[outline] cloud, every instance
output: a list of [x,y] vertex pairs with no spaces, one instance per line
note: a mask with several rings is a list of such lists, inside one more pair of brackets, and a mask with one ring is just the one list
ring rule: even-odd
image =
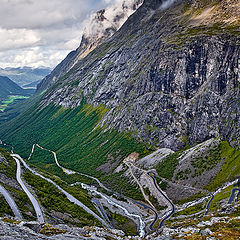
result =
[[162,9],[166,9],[170,7],[171,5],[177,1],[178,0],[167,0],[163,2],[161,6]]
[[[100,21],[98,20],[99,16],[98,17],[95,13],[91,15],[89,19],[86,20],[84,25],[86,26],[84,30],[84,36],[87,38],[99,38],[103,36],[104,36],[106,29],[110,29],[112,28],[116,30],[118,30],[131,14],[135,11],[135,7],[137,6],[138,7],[142,4],[143,0],[114,0],[116,1],[111,1],[111,5],[106,8],[105,11],[102,16],[102,20]],[[108,2],[110,1],[106,0],[104,0]]]
[[38,43],[40,41],[40,37],[38,33],[34,31],[25,29],[4,29],[0,28],[0,43],[1,41],[0,47],[0,51],[9,50],[15,48],[24,48],[30,46],[28,45],[33,45]]
[[115,2],[114,0],[40,0],[1,0],[0,15],[0,67],[10,66],[15,67],[27,65],[28,66],[37,66],[43,65],[53,67],[59,63],[70,51],[78,47],[80,42],[85,20],[93,13],[100,9],[104,8]]
[[0,52],[0,65],[2,68],[10,66],[28,66],[35,67],[44,66],[53,67],[58,63],[68,54],[69,50],[61,50],[52,48],[44,47],[45,48],[39,47],[32,47],[32,48],[13,50],[9,50],[5,52]]
[[105,5],[101,1],[87,0],[89,1],[83,0],[43,0],[39,1],[37,0],[1,0],[0,16],[1,24],[6,28],[25,28],[29,29],[50,28],[54,28],[58,25],[71,25],[77,20],[84,20],[89,11],[94,11]]

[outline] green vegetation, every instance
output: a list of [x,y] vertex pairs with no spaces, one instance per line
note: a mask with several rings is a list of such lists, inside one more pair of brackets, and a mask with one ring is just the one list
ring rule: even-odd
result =
[[36,101],[38,101],[41,95],[37,94],[36,94],[33,96],[28,98],[20,99],[14,101],[10,104],[8,104],[7,109],[6,107],[4,111],[0,111],[0,123],[2,127],[2,123],[7,122],[12,119],[16,117],[21,113],[25,111],[36,103]]
[[[54,159],[53,154],[45,150],[42,150],[36,147],[32,156],[29,162],[34,165],[38,165],[39,170],[42,171],[45,176],[51,179],[59,185],[68,189],[68,192],[77,197],[76,192],[80,190],[78,190],[71,192],[71,189],[78,188],[78,186],[70,187],[66,184],[70,184],[78,182],[83,182],[90,185],[94,185],[99,188],[98,183],[94,180],[90,178],[83,176],[79,174],[74,174],[68,175],[63,172],[56,164]],[[129,183],[129,179],[123,176],[121,172],[117,174],[103,175],[99,178],[105,185],[112,189],[112,192],[118,192],[125,195],[137,200],[142,200],[142,195],[140,191],[137,186],[137,185]],[[31,159],[37,160],[35,159],[43,159],[39,164]],[[48,174],[48,172],[54,172],[55,175],[59,177],[59,178],[53,176]],[[104,189],[101,190],[104,192]],[[108,192],[105,193],[108,194]]]
[[15,178],[16,166],[16,164],[14,160],[7,151],[6,149],[0,148],[0,158],[2,155],[3,159],[0,162],[0,173],[4,174],[5,175],[10,178]]
[[[33,220],[34,211],[31,203],[29,199],[25,193],[21,189],[20,190],[18,184],[15,188],[8,184],[8,181],[4,181],[6,182],[1,182],[1,185],[9,192],[10,192],[16,203],[22,213],[24,218],[29,220]],[[4,174],[9,180],[14,182],[17,184],[15,173],[16,175],[16,163],[15,161],[6,150],[1,148],[0,151],[0,156],[4,157],[1,159],[0,164],[0,174]],[[2,210],[1,208],[0,214],[4,212],[9,213],[4,204]]]
[[118,228],[124,231],[127,235],[131,235],[136,236],[138,234],[137,229],[137,227],[135,223],[130,219],[126,217],[116,213],[113,213],[111,216],[111,218],[115,220],[118,223],[116,224]]
[[13,104],[13,102],[18,102],[16,101],[22,100],[29,97],[30,96],[34,93],[34,90],[28,89],[23,89],[10,79],[8,77],[0,76],[0,86],[1,84],[0,93],[0,113]]
[[163,206],[159,204],[158,200],[152,195],[149,189],[150,188],[143,188],[146,195],[148,195],[150,201],[153,205],[157,211],[160,211],[167,208],[167,206]]
[[29,98],[30,97],[23,96],[19,96],[15,95],[17,96],[9,96],[8,99],[5,100],[0,102],[0,111],[4,111],[8,106],[9,105],[15,101],[16,100],[20,100]]
[[4,197],[0,194],[0,207],[1,205],[0,210],[0,217],[2,217],[6,215],[10,215],[13,216],[13,213],[11,209],[7,203]]
[[3,222],[8,223],[14,224],[18,224],[22,221],[17,221],[13,219],[5,217],[4,219],[3,217]]
[[227,141],[225,141],[220,143],[220,148],[221,158],[225,159],[224,163],[221,168],[214,180],[206,187],[209,191],[212,191],[221,186],[225,182],[234,180],[235,177],[239,176],[240,172],[240,150],[234,149],[236,148],[231,147]]
[[[31,186],[37,196],[39,201],[51,218],[52,215],[57,214],[57,218],[61,217],[63,221],[79,226],[91,225],[102,225],[94,217],[86,212],[80,207],[72,203],[67,199],[65,195],[60,192],[54,185],[39,177],[33,174],[27,170],[28,171],[23,171],[23,177],[26,182]],[[27,196],[23,191],[6,184],[1,183],[11,194],[16,202],[17,205],[22,213],[24,218],[30,220],[34,220],[36,216],[30,201]],[[70,186],[65,182],[64,182],[55,176],[49,176],[49,174],[43,174],[50,178],[88,207],[97,213],[86,190],[84,190],[79,186]],[[14,160],[5,149],[0,149],[1,155],[5,159],[1,158],[0,167],[0,173],[4,174],[11,179],[15,181],[16,164]],[[46,151],[40,150],[38,152],[37,147],[35,154],[39,156],[39,157],[44,156],[43,167],[49,160],[49,164],[54,161],[52,154]],[[13,214],[7,203],[5,201],[3,197],[0,198],[1,205],[0,216],[4,216],[5,214],[12,215]],[[65,176],[68,181],[70,181],[71,177],[66,177],[66,175],[62,172],[60,168],[55,168],[60,170],[61,175]],[[74,176],[78,180],[83,180],[84,177],[77,175],[79,176]],[[46,229],[46,232],[51,231],[48,229]]]
[[190,202],[203,197],[207,195],[207,193],[201,192],[199,193],[198,193],[187,198],[180,200],[174,201],[175,204],[177,204],[181,205],[185,203]]
[[28,197],[25,193],[25,192],[20,189],[17,189],[5,184],[2,184],[8,192],[10,192],[16,203],[18,207],[24,218],[25,219],[30,220],[34,220],[36,219],[35,212],[33,208],[32,204]]
[[188,168],[183,171],[179,171],[176,175],[176,180],[183,180],[188,179],[189,175],[191,172],[192,171]]
[[53,173],[59,176],[63,171],[56,165],[53,153],[49,152],[50,151],[43,150],[35,146],[34,152],[33,152],[32,156],[28,162],[29,163],[34,166],[36,166],[40,169],[47,172]]
[[194,168],[195,172],[193,176],[193,177],[198,176],[200,176],[204,171],[208,171],[215,167],[222,159],[221,152],[221,144],[219,144],[219,145],[212,149],[211,149],[203,154],[203,155],[196,157],[192,160],[191,159],[191,164]]
[[212,36],[224,34],[231,35],[239,37],[240,35],[239,24],[235,25],[227,25],[223,23],[219,22],[216,23],[210,26],[208,25],[204,25],[193,27],[184,27],[182,31],[178,33],[174,36],[170,36],[172,37],[166,41],[169,43],[173,43],[177,45],[177,46],[181,46],[185,43],[192,40],[195,37],[203,35],[208,36]]
[[[226,222],[222,221],[214,223],[210,226],[208,226],[208,227],[213,233],[209,235],[209,238],[217,239],[222,240],[235,240],[239,239],[240,235],[240,220],[238,219],[233,219],[229,218]],[[206,217],[191,219],[186,219],[178,220],[180,219],[166,221],[167,225],[176,228],[180,226],[182,227],[180,228],[187,227],[197,227],[198,223],[202,221],[208,221],[212,218],[209,216],[204,216]],[[201,232],[195,232],[197,233],[189,234],[186,236],[184,236],[184,239],[195,240],[206,240],[206,236],[202,235],[201,236]],[[183,239],[183,237],[176,234],[173,239]],[[235,211],[234,212],[236,215],[233,215],[239,217],[239,210]],[[202,227],[199,229],[205,229],[206,227]],[[226,216],[228,217],[232,215],[231,214]]]
[[[219,187],[223,184],[228,181],[233,181],[236,177],[240,176],[240,150],[234,149],[236,148],[231,147],[227,141],[222,141],[217,145],[206,151],[200,155],[195,157],[191,159],[191,164],[194,169],[194,173],[190,168],[180,171],[176,175],[176,180],[183,180],[188,179],[189,175],[192,174],[192,177],[201,176],[203,172],[208,171],[212,169],[221,162],[223,163],[220,170],[217,175],[206,188],[208,191],[213,191]],[[160,163],[155,167],[159,175],[160,176],[171,180],[179,161],[179,157],[184,151],[179,151],[175,153],[168,156]]]
[[233,240],[237,239],[236,240],[240,238],[240,219],[230,219],[229,222],[225,223],[224,222],[216,223],[211,226],[210,225],[210,230],[214,232],[213,236],[220,240],[227,240],[225,239]]
[[[78,226],[83,226],[88,225],[92,226],[96,225],[100,226],[101,224],[91,215],[86,212],[80,207],[70,202],[63,193],[62,193],[52,184],[28,171],[26,171],[23,176],[27,183],[33,187],[36,194],[39,200],[44,207],[48,212],[54,211],[56,212],[60,212],[64,214],[72,215],[67,221]],[[78,191],[77,193],[77,197],[82,203],[87,205],[91,204],[89,196],[82,192]],[[70,192],[69,189],[74,189],[70,187],[66,190]]]
[[179,162],[179,158],[183,151],[179,151],[179,152],[174,153],[167,156],[163,161],[159,163],[156,167],[157,172],[160,177],[166,178],[170,180],[172,179],[174,172]]
[[53,235],[59,234],[63,234],[67,232],[67,231],[56,228],[51,225],[52,224],[46,223],[42,229],[41,228],[40,233],[48,236]]
[[[149,153],[144,144],[140,143],[133,139],[129,133],[120,132],[111,129],[107,130],[103,127],[97,125],[107,110],[102,104],[96,107],[89,105],[82,101],[82,105],[74,109],[64,109],[60,107],[48,106],[41,110],[36,110],[30,109],[28,114],[20,117],[13,123],[9,123],[5,131],[1,131],[2,139],[12,144],[17,152],[22,156],[26,158],[30,153],[33,143],[38,143],[42,146],[57,152],[60,164],[67,168],[76,170],[81,172],[99,176],[102,175],[101,171],[96,172],[96,169],[107,162],[113,163],[117,160],[122,160],[127,156],[134,151],[140,153],[140,158]],[[51,164],[47,160],[35,154],[31,162],[39,166],[44,164],[42,163]],[[11,129],[10,133],[8,129]]]
[[173,215],[175,217],[181,215],[188,215],[195,214],[199,212],[205,208],[205,205],[202,203],[198,204],[197,204],[193,206],[187,208],[179,212],[178,212]]
[[219,210],[220,202],[221,201],[224,199],[229,199],[230,195],[231,195],[231,191],[233,187],[234,186],[229,186],[229,187],[220,192],[221,193],[216,194],[211,204],[210,211],[217,211],[218,208]]
[[168,183],[164,181],[161,181],[161,183],[159,185],[160,188],[165,191],[167,189],[168,185]]
[[142,194],[140,190],[136,184],[130,183],[128,178],[123,176],[121,172],[120,173],[116,173],[109,175],[103,175],[101,178],[102,181],[107,185],[112,188],[113,191],[130,197],[133,199],[138,200],[143,200],[143,198]]

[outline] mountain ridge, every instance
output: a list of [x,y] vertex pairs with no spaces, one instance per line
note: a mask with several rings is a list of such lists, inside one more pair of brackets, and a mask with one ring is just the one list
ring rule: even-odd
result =
[[[211,238],[218,239],[239,238],[239,191],[240,127],[239,105],[240,91],[240,67],[239,62],[240,52],[239,9],[234,8],[231,21],[226,21],[233,6],[237,6],[239,2],[234,0],[212,1],[170,1],[172,6],[161,0],[145,0],[143,4],[133,13],[117,32],[81,59],[68,71],[68,67],[77,52],[71,53],[55,70],[50,78],[45,78],[38,89],[38,98],[27,111],[4,125],[0,132],[1,143],[6,143],[32,166],[51,176],[65,187],[76,194],[80,191],[87,194],[85,200],[95,210],[114,219],[111,223],[118,222],[118,228],[129,229],[135,234],[134,239],[141,239],[146,230],[146,239],[200,239]],[[39,182],[29,177],[27,181],[34,185]],[[104,19],[103,12],[99,12],[100,19]],[[49,201],[42,201],[48,207]],[[90,224],[86,219],[82,223]],[[123,240],[129,238],[122,235]],[[125,219],[130,216],[131,221]],[[116,210],[118,203],[120,208]]]
[[[24,66],[26,67],[19,67],[13,68],[15,67],[0,68],[0,75],[2,75],[8,77],[13,81],[19,85],[19,86],[24,87],[24,85],[30,84],[37,81],[40,81],[47,75],[51,72],[51,69],[46,67],[42,67],[36,68],[28,67]],[[36,84],[32,86],[35,88],[36,88]]]
[[[82,60],[62,79],[55,84],[53,92],[50,88],[46,93],[42,101],[44,105],[53,102],[64,107],[76,107],[81,101],[82,95],[90,104],[105,104],[110,110],[103,119],[101,125],[105,124],[120,129],[129,129],[143,133],[136,136],[140,140],[146,141],[150,139],[150,145],[156,140],[154,136],[151,140],[151,135],[162,135],[160,142],[166,140],[156,146],[163,147],[171,147],[175,149],[183,147],[185,136],[188,136],[187,142],[191,144],[203,141],[212,136],[210,132],[227,137],[225,133],[228,127],[224,127],[222,116],[227,115],[219,110],[214,103],[210,106],[209,127],[196,111],[194,106],[194,101],[207,101],[200,98],[211,98],[215,101],[229,101],[224,97],[231,97],[231,93],[225,93],[234,89],[235,109],[237,104],[239,77],[237,61],[239,54],[239,46],[233,43],[239,41],[238,35],[230,32],[221,34],[222,29],[216,29],[216,33],[208,33],[209,29],[200,29],[195,33],[188,33],[189,38],[181,39],[180,35],[174,44],[172,43],[176,35],[183,31],[176,16],[182,15],[181,11],[186,12],[185,7],[180,1],[168,10],[155,10],[155,17],[160,19],[155,27],[155,33],[149,28],[141,39],[141,25],[134,27],[140,30],[131,31],[132,27],[141,14],[143,26],[146,26],[143,11],[147,14],[151,11],[146,3],[134,14],[128,20],[114,36],[114,38],[105,43]],[[149,114],[143,105],[149,100],[152,111],[159,111],[154,109],[154,103],[161,106],[157,94],[164,101],[164,97],[170,96],[167,105],[157,113],[159,117],[156,122],[164,121],[165,123],[158,127],[147,119],[154,119],[153,115]],[[137,104],[140,104],[142,109],[139,113],[139,117],[144,114],[146,118],[142,120],[140,125],[133,124],[129,119],[135,119]],[[194,125],[199,121],[203,123],[203,127],[192,129],[193,125],[189,120],[190,114],[196,112]],[[186,116],[179,122],[173,121],[173,125],[169,128],[166,124],[177,114]],[[237,136],[228,137],[232,143],[237,139],[239,134],[237,128],[230,133]],[[126,105],[131,101],[135,108],[131,110],[129,115]],[[217,111],[219,117],[218,124],[210,114]],[[172,135],[170,131],[182,132],[181,136]],[[181,66],[184,76],[176,72]],[[156,9],[163,3],[156,0]],[[212,73],[212,69],[223,69],[219,72]],[[196,132],[195,136],[190,137],[189,132]],[[211,76],[216,73],[216,82]],[[153,20],[149,19],[147,24],[151,25]],[[212,89],[207,93],[203,90],[208,88]],[[148,130],[147,124],[151,124],[150,129],[152,133]],[[168,26],[172,26],[173,31],[169,31]],[[163,54],[164,58],[159,58],[159,54]],[[187,19],[187,26],[185,31],[189,31]],[[164,13],[164,21],[160,20]],[[153,36],[161,36],[155,40]],[[169,25],[164,25],[167,20]],[[159,127],[163,130],[156,131]],[[136,40],[137,36],[142,40]],[[101,56],[107,56],[100,60]],[[233,69],[232,75],[229,70]],[[165,137],[170,134],[169,139]],[[141,97],[144,99],[141,104]],[[223,57],[225,53],[229,55]],[[172,59],[167,62],[167,58]],[[180,109],[185,109],[185,113]],[[165,119],[163,115],[168,115]],[[220,131],[216,128],[217,124]],[[152,43],[148,42],[150,38]],[[135,101],[139,99],[139,103]]]
[[117,4],[110,7],[106,9],[101,10],[92,15],[86,24],[82,37],[80,45],[77,49],[69,53],[65,59],[58,65],[55,68],[51,73],[38,84],[37,91],[42,91],[48,88],[54,84],[57,79],[61,78],[77,64],[80,60],[86,56],[97,47],[109,39],[122,25],[130,15],[140,7],[144,0],[134,0],[132,1],[123,1],[122,5],[120,6]]
[[28,90],[26,90],[22,88],[10,79],[9,78],[4,76],[0,76],[0,82],[1,86],[0,93],[0,99],[3,100],[3,99],[5,100],[8,96],[13,95],[31,95],[32,92]]

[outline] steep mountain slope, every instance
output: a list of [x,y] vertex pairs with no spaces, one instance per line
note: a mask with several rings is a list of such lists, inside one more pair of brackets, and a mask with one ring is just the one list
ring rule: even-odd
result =
[[[130,232],[141,236],[156,231],[153,235],[149,235],[145,239],[207,239],[206,235],[219,239],[239,239],[239,215],[240,135],[239,129],[240,66],[239,1],[232,0],[214,1],[207,0],[177,1],[146,0],[113,36],[98,46],[87,55],[70,64],[76,53],[71,53],[49,78],[45,78],[39,88],[40,95],[35,105],[0,129],[0,139],[13,146],[15,151],[27,160],[28,164],[33,165],[45,173],[50,173],[51,179],[65,187],[98,211],[99,207],[92,198],[97,198],[99,204],[113,219],[112,223],[125,230],[130,227]],[[51,200],[44,201],[46,192],[53,191],[45,188],[45,184],[32,173],[25,178],[31,185],[45,205],[47,214],[52,211]],[[79,224],[90,224],[86,218]],[[76,216],[70,210],[69,215]]]
[[[96,105],[103,104],[111,110],[104,117],[101,123],[121,130],[126,129],[136,133],[135,137],[142,141],[146,141],[160,147],[170,147],[176,150],[182,147],[187,143],[192,144],[203,141],[213,136],[221,135],[239,147],[239,115],[234,113],[239,111],[239,95],[239,12],[235,13],[235,21],[228,22],[228,14],[224,15],[227,10],[222,13],[225,17],[218,19],[219,13],[223,7],[223,1],[206,4],[199,8],[198,1],[191,5],[181,2],[166,10],[161,10],[161,1],[147,1],[135,14],[133,14],[114,37],[102,45],[82,60],[62,78],[45,94],[42,104],[47,105],[52,103],[66,107],[77,107],[83,98],[89,103]],[[201,17],[209,9],[213,20],[206,19]],[[226,3],[225,8],[232,7],[233,1]],[[194,9],[199,9],[199,15],[195,16]],[[201,19],[201,25],[195,26],[200,23],[197,19]]]
[[[22,102],[34,94],[35,90],[33,89],[24,89],[19,86],[7,77],[0,76],[0,122],[4,122],[9,120],[15,117],[20,113],[23,112],[23,109],[27,109],[28,104]],[[29,102],[34,102],[33,99]],[[35,96],[34,99],[36,98]]]
[[66,58],[45,78],[43,80],[38,86],[38,91],[41,91],[53,85],[59,78],[64,77],[65,74],[77,64],[80,60],[86,56],[98,46],[105,42],[108,39],[120,28],[130,15],[136,11],[140,7],[144,0],[124,0],[121,5],[119,2],[111,6],[106,9],[101,10],[91,16],[89,20],[86,23],[86,25],[79,48],[74,51],[70,52]]
[[[113,171],[130,153],[135,152],[139,153],[141,158],[157,148],[166,147],[175,151],[203,142],[213,137],[228,141],[233,149],[239,147],[239,127],[240,123],[239,116],[239,58],[240,54],[239,37],[239,1],[178,1],[167,8],[167,3],[159,0],[147,0],[138,9],[113,36],[75,64],[67,74],[65,69],[62,77],[44,79],[42,85],[45,90],[39,103],[14,121],[6,125],[0,132],[0,138],[15,146],[18,152],[27,157],[34,143],[38,143],[43,146],[57,152],[61,163],[68,168],[99,176],[121,191],[130,187],[127,192],[133,194],[135,186],[126,184],[127,178],[121,171],[117,173]],[[49,163],[36,156],[32,161],[36,164],[48,169]],[[231,21],[228,15],[231,11]],[[238,157],[231,160],[237,161]],[[118,183],[120,178],[122,185]],[[68,65],[69,60],[65,59]],[[237,171],[233,177],[237,176]]]
[[[22,87],[25,85],[30,84],[33,82],[39,81],[41,80],[52,71],[51,70],[50,68],[30,68],[32,67],[13,68],[7,67],[9,68],[1,69],[0,67],[0,75],[8,77],[11,79],[20,86]],[[36,88],[36,85],[33,86]]]

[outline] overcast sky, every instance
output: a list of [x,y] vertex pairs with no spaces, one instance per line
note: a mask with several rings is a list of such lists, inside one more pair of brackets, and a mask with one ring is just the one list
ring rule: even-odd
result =
[[28,66],[37,67],[42,66],[53,67],[59,63],[71,50],[75,49],[79,46],[84,25],[83,22],[93,13],[115,2],[117,0],[0,0],[0,68],[11,67]]

